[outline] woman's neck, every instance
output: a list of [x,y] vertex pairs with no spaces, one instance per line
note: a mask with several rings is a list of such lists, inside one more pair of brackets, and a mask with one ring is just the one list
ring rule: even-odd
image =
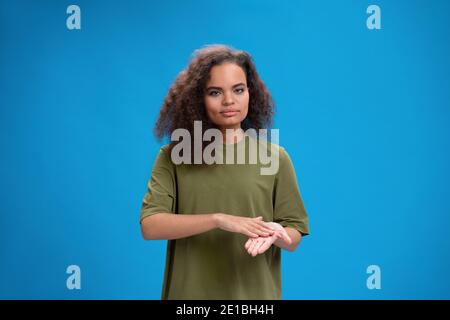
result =
[[223,137],[223,143],[226,144],[232,144],[237,143],[242,140],[242,139],[244,136],[244,131],[239,127],[240,128],[232,129],[233,128],[221,129],[221,130]]

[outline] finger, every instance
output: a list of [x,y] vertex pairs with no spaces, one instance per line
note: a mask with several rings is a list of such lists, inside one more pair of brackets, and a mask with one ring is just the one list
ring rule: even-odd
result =
[[269,226],[268,226],[264,224],[257,223],[253,223],[252,226],[257,229],[265,232],[268,233],[272,234],[274,230],[274,229]]
[[251,238],[257,238],[260,236],[256,233],[252,232],[248,230],[247,230],[243,232],[243,234]]
[[266,243],[266,240],[267,242],[269,238],[261,238],[261,239],[258,243],[255,249],[254,248],[254,253],[255,257],[257,254],[258,256],[259,250],[260,249],[262,245]]
[[278,230],[285,229],[282,226],[277,223],[271,222],[267,222],[264,224],[266,224],[272,228],[274,230]]
[[271,230],[265,229],[258,225],[252,224],[254,225],[249,226],[250,230],[254,233],[256,233],[261,236],[268,236],[273,233],[272,232]]
[[274,242],[281,238],[282,237],[279,231],[277,231],[272,237]]
[[271,230],[275,230],[275,225],[274,227],[271,223],[263,221],[264,220],[256,220],[255,223],[260,226]]
[[264,243],[260,246],[258,250],[258,254],[262,254],[263,253],[270,248],[273,243],[274,242],[268,239],[267,238],[265,242],[264,240]]
[[253,223],[253,224],[257,225],[257,226],[265,228],[267,230],[275,230],[275,229],[272,225],[267,222],[265,222],[261,216],[256,218],[252,221]]
[[248,254],[251,255],[251,249],[250,251],[251,248],[254,244],[253,240],[249,245],[249,246],[246,251],[247,251]]
[[282,236],[285,242],[289,244],[293,243],[292,242],[292,241],[289,235],[286,231],[287,230],[283,229]]
[[258,244],[258,242],[259,241],[255,240],[254,243],[249,250],[249,254],[253,257],[255,256],[254,252]]
[[283,229],[283,230],[279,232],[278,238],[282,239],[282,240],[288,244],[291,244],[292,242],[291,238],[290,237],[286,231],[286,230]]
[[248,249],[247,250],[250,255],[252,254],[252,251],[256,243],[256,240],[258,239],[252,239],[252,242],[250,244]]
[[276,228],[275,228],[271,225],[264,222],[265,223],[258,224],[259,227],[269,231],[271,231],[271,232],[276,230]]
[[272,233],[271,231],[267,231],[263,229],[254,228],[253,231],[253,232],[258,234],[259,235],[263,237],[267,237],[271,235]]
[[259,239],[255,240],[256,243],[255,244],[251,251],[251,253],[253,257],[257,255],[258,250],[261,245],[263,241],[260,237]]
[[249,247],[252,242],[252,240],[254,239],[250,238],[246,241],[244,248],[245,246],[245,248],[247,251]]
[[254,239],[252,244],[249,249],[249,253],[253,256],[255,256],[254,251],[256,254],[257,250],[257,247],[258,249],[259,245],[263,238],[259,237],[261,238]]
[[254,230],[248,228],[248,227],[245,227],[241,228],[239,232],[251,238],[256,238],[260,236],[255,232],[254,231]]
[[291,244],[292,242],[292,240],[288,234],[286,232],[285,239],[286,243]]

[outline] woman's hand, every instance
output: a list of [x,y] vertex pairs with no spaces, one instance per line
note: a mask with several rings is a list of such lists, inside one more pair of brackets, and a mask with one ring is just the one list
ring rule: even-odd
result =
[[279,239],[283,241],[288,245],[292,243],[292,241],[285,229],[279,224],[274,222],[269,222],[268,224],[273,227],[275,231],[273,235],[267,236],[265,237],[251,238],[246,242],[245,247],[248,253],[254,257],[258,254],[261,254],[271,247],[272,244]]
[[266,237],[271,235],[275,232],[273,226],[269,223],[263,221],[261,216],[255,218],[243,217],[220,213],[216,213],[215,216],[217,227],[220,229],[231,232],[240,233],[252,238],[256,238],[261,236]]

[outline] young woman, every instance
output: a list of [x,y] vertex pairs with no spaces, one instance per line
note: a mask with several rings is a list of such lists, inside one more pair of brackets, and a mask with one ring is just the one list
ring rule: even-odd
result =
[[[194,123],[200,120],[202,133],[212,128],[222,134],[217,154],[226,157],[227,152],[235,152],[240,148],[250,157],[250,142],[256,141],[258,148],[268,148],[278,155],[279,166],[274,174],[261,174],[261,169],[265,164],[258,160],[254,163],[234,164],[222,163],[202,164],[189,163],[175,164],[173,160],[177,141],[173,141],[161,148],[155,161],[141,209],[141,228],[144,239],[168,239],[162,299],[281,299],[281,248],[293,252],[301,241],[302,236],[309,234],[308,219],[298,187],[294,167],[285,149],[275,144],[265,143],[246,134],[243,130],[267,128],[271,123],[274,105],[270,93],[260,78],[250,55],[223,45],[213,45],[197,50],[186,69],[179,74],[164,100],[155,129],[157,137],[171,136],[178,128],[191,134],[192,143],[186,155],[192,158],[199,135],[194,133]],[[208,144],[201,140],[200,151],[204,151]]]

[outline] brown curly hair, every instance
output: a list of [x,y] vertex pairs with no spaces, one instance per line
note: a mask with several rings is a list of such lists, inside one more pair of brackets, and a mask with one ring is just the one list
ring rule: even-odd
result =
[[[153,132],[160,141],[165,136],[170,137],[174,130],[180,128],[187,129],[193,138],[194,121],[202,121],[202,133],[210,128],[216,128],[207,115],[204,101],[205,89],[212,67],[227,62],[234,63],[242,68],[245,73],[249,92],[248,116],[241,122],[241,127],[244,131],[250,128],[257,129],[271,128],[275,105],[270,93],[256,71],[255,65],[250,54],[244,51],[236,50],[226,45],[209,45],[195,51],[187,68],[180,72],[168,92],[161,107],[160,113]],[[178,141],[172,141],[169,146],[169,153],[173,147]],[[202,151],[206,145],[202,140]]]

